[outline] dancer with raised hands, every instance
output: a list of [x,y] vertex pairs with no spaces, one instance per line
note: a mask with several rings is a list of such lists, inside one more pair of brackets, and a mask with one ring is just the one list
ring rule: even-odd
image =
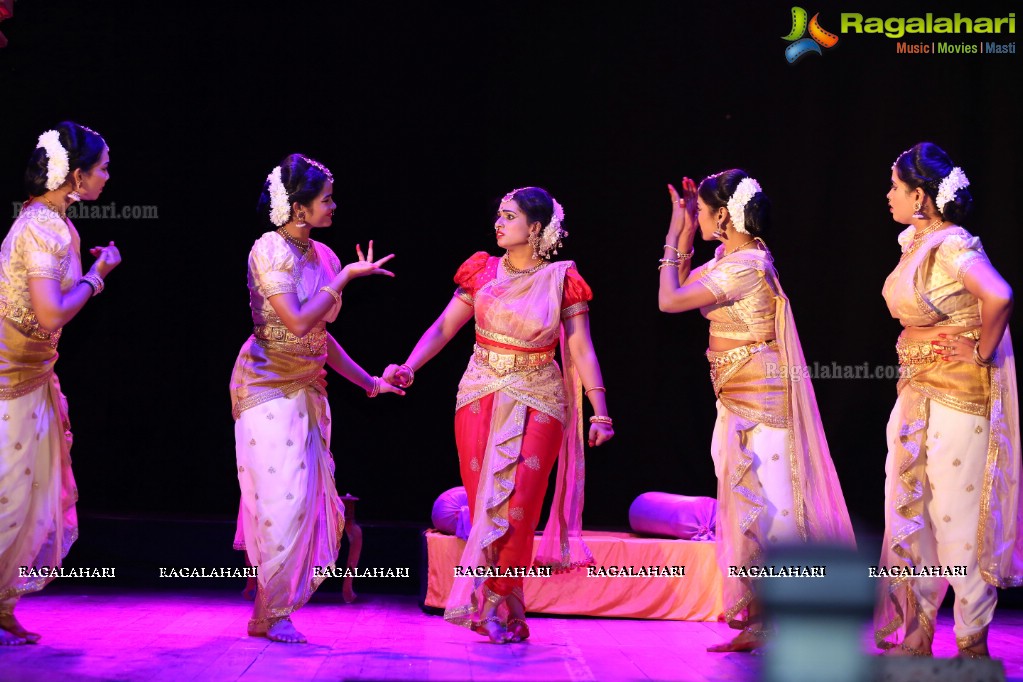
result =
[[[699,186],[685,178],[682,196],[669,184],[672,214],[660,264],[659,307],[664,312],[676,313],[697,309],[710,321],[707,357],[718,407],[711,447],[718,483],[717,559],[724,578],[725,620],[743,631],[728,643],[708,648],[716,652],[749,651],[761,647],[768,635],[753,578],[729,576],[729,568],[759,565],[776,544],[814,541],[850,545],[855,542],[848,512],[828,448],[809,376],[802,376],[806,367],[788,298],[782,289],[770,252],[762,238],[769,226],[769,201],[756,180],[737,168],[706,177]],[[711,261],[691,270],[697,231],[705,241],[721,241]]]

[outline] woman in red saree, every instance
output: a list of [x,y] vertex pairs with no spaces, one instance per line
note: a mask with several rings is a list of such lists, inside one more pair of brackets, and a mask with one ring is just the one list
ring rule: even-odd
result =
[[[557,485],[549,520],[535,556],[535,564],[562,570],[592,562],[592,556],[580,537],[584,474],[581,398],[585,390],[593,409],[588,436],[590,446],[599,445],[614,437],[599,366],[589,332],[588,303],[593,295],[571,261],[547,261],[564,236],[562,208],[544,189],[531,186],[508,193],[500,204],[495,225],[498,246],[507,250],[501,258],[477,252],[457,270],[455,296],[401,366],[390,365],[383,378],[402,387],[411,385],[415,372],[439,352],[467,321],[475,319],[477,342],[457,391],[455,427],[460,469],[472,512],[472,529],[459,565],[466,573],[527,568],[534,564],[533,543],[550,472],[558,460]],[[446,620],[472,629],[498,643],[522,641],[528,637],[521,577],[466,575],[456,577],[445,612]],[[553,357],[560,343],[563,368],[559,369]]]

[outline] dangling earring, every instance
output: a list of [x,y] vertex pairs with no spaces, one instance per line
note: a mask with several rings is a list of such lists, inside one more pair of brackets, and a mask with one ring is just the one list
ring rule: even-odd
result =
[[914,213],[912,214],[912,218],[922,220],[927,218],[926,214],[922,213],[922,205],[920,201],[916,201],[914,205]]
[[70,192],[67,197],[70,202],[74,202],[81,201],[80,189],[81,189],[80,185],[76,185],[75,189]]
[[727,235],[727,229],[723,226],[724,220],[719,219],[715,230],[712,235],[717,239],[724,239]]
[[540,238],[538,234],[531,232],[527,239],[528,244],[532,247],[533,251],[532,255],[534,259],[540,259],[539,251],[538,247],[540,246]]
[[296,227],[300,228],[304,228],[308,225],[305,221],[305,217],[304,213],[296,214]]

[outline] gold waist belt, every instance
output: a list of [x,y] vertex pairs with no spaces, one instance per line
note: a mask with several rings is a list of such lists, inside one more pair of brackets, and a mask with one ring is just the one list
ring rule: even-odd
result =
[[[939,361],[941,357],[933,351],[932,340],[919,340],[907,339],[900,336],[896,345],[896,349],[899,364],[903,366],[926,364]],[[957,336],[974,340],[979,340],[980,336],[979,330],[974,329],[963,333]]]
[[770,349],[775,349],[777,345],[775,340],[749,344],[732,349],[728,351],[706,351],[706,355],[711,367],[712,372],[717,369],[744,360],[757,353]]
[[497,375],[503,375],[510,372],[539,367],[549,364],[554,360],[555,350],[531,353],[500,353],[486,349],[478,345],[474,345],[474,356],[477,363],[489,366]]
[[11,305],[6,299],[0,297],[0,319],[7,319],[26,336],[48,342],[51,347],[56,348],[63,329],[50,332],[40,328],[35,312],[30,308]]
[[318,354],[322,352],[326,344],[327,334],[325,327],[318,327],[312,330],[302,337],[295,335],[282,325],[263,324],[254,326],[253,336],[265,347],[292,353],[307,354]]

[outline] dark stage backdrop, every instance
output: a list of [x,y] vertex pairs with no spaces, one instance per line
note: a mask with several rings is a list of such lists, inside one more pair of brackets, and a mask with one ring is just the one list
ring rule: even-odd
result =
[[[333,227],[315,235],[350,261],[355,243],[375,239],[379,253],[394,251],[396,279],[360,279],[345,291],[343,312],[331,329],[353,357],[374,373],[402,359],[450,298],[457,265],[478,249],[494,251],[491,211],[504,191],[528,184],[547,186],[566,208],[569,237],[560,257],[574,259],[596,294],[590,318],[618,437],[588,456],[586,523],[624,526],[630,501],[646,490],[714,496],[716,480],[708,450],[715,409],[704,357],[708,324],[696,313],[669,316],[656,309],[657,265],[669,212],[665,184],[739,165],[759,179],[774,204],[775,231],[767,237],[794,308],[807,359],[822,365],[893,364],[898,325],[888,314],[879,289],[900,255],[885,199],[890,165],[898,153],[925,138],[944,146],[972,179],[975,210],[967,226],[981,236],[997,268],[1020,290],[1021,64],[1018,54],[898,55],[897,39],[841,33],[838,45],[789,65],[783,53],[791,26],[790,3],[687,2],[573,3],[252,3],[22,0],[3,29],[11,44],[0,51],[0,195],[8,212],[25,197],[20,176],[38,134],[67,118],[101,130],[112,148],[111,181],[98,204],[156,206],[157,220],[77,220],[85,247],[115,239],[125,258],[105,292],[65,329],[58,370],[71,404],[81,508],[90,513],[232,517],[239,503],[227,382],[237,350],[251,331],[245,284],[246,253],[262,230],[253,210],[266,173],[287,153],[299,151],[332,167],[340,206]],[[427,522],[434,497],[458,482],[452,423],[455,388],[471,349],[469,328],[420,373],[408,397],[371,399],[336,375],[330,377],[338,490],[360,496],[364,520]],[[885,421],[895,397],[895,380],[817,380],[814,387],[849,505],[861,529],[876,531],[881,521]],[[805,8],[836,34],[841,11],[885,17],[920,15],[920,3],[825,1]],[[1004,16],[1004,3],[926,4],[935,15]],[[977,44],[982,36],[950,36],[949,41]],[[700,243],[696,259],[709,259],[713,245]]]

